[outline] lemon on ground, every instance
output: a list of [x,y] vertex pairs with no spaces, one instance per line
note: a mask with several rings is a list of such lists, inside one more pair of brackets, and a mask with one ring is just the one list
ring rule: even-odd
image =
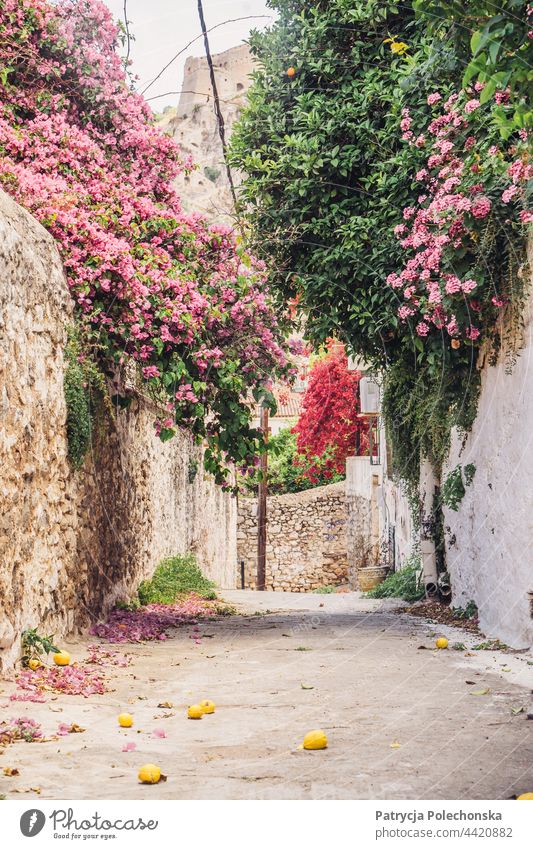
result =
[[304,737],[303,746],[304,749],[311,750],[323,749],[327,747],[327,738],[325,732],[319,729],[308,732]]
[[68,652],[62,650],[53,655],[53,659],[55,664],[59,666],[64,666],[69,665],[71,660],[70,655]]
[[533,800],[533,792],[527,792],[517,797],[517,800]]
[[41,661],[35,658],[33,658],[28,661],[28,667],[32,670],[34,671],[41,667],[42,665]]
[[128,713],[121,713],[118,717],[118,722],[121,727],[128,728],[133,725],[133,716]]
[[202,705],[198,704],[193,704],[188,709],[188,718],[193,719],[202,719],[204,712]]
[[161,778],[161,771],[159,767],[153,764],[144,764],[140,769],[138,775],[139,780],[143,783],[151,784],[155,784],[159,782]]
[[211,714],[215,712],[215,703],[210,700],[203,700],[200,704],[200,706],[205,714]]
[[435,644],[438,649],[446,649],[448,646],[448,639],[444,637],[438,637]]

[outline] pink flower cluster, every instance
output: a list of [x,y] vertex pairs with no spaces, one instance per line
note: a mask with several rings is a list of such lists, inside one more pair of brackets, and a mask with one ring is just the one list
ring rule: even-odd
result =
[[42,729],[39,723],[28,717],[18,717],[0,722],[0,745],[3,746],[21,740],[28,742],[39,741],[43,739]]
[[74,664],[66,667],[49,667],[43,666],[34,671],[25,668],[17,677],[17,690],[9,698],[14,701],[46,702],[46,693],[54,692],[72,695],[81,695],[85,697],[96,694],[101,694],[105,692],[104,680],[102,676],[82,665]]
[[[402,322],[413,318],[418,337],[426,337],[435,332],[445,332],[452,337],[463,337],[473,342],[481,339],[481,329],[473,323],[476,314],[480,320],[483,300],[489,311],[506,303],[489,287],[485,293],[483,273],[475,264],[476,244],[485,222],[494,212],[493,205],[525,199],[525,182],[533,173],[524,149],[513,141],[499,149],[490,145],[484,159],[479,152],[484,129],[480,102],[464,93],[452,96],[442,105],[440,93],[429,94],[428,105],[439,105],[440,114],[433,117],[424,135],[427,154],[427,166],[417,171],[415,179],[425,186],[416,206],[405,207],[403,213],[404,223],[398,224],[394,231],[407,255],[402,269],[387,276],[387,284],[397,291],[402,300],[397,312]],[[418,146],[411,127],[412,121],[407,110],[403,108],[400,126],[404,139],[412,145]],[[465,265],[464,256],[472,258],[469,275],[459,275],[454,270]],[[523,209],[518,219],[525,223],[530,214]],[[494,193],[494,185],[501,187]]]
[[93,626],[92,633],[110,643],[141,642],[152,640],[166,640],[168,629],[186,625],[195,625],[198,617],[209,615],[213,615],[213,604],[192,593],[183,600],[172,605],[150,604],[133,611],[116,609],[111,612],[107,621]]
[[[235,375],[235,363],[241,364],[237,393],[242,399],[268,375],[284,371],[287,362],[281,335],[265,283],[265,266],[244,254],[230,228],[209,226],[200,216],[184,214],[172,182],[176,175],[191,168],[191,161],[182,159],[174,141],[154,126],[151,111],[143,98],[129,89],[117,47],[119,32],[102,0],[4,0],[0,6],[0,66],[6,69],[0,80],[0,185],[25,207],[54,235],[63,258],[68,281],[80,315],[112,359],[118,362],[129,358],[138,362],[145,381],[160,380],[170,394],[175,422],[190,424],[194,417],[208,418],[220,392],[227,391],[227,374]],[[164,381],[165,373],[175,374],[177,362],[189,392],[176,391],[173,381]],[[192,407],[200,400],[204,412]]]

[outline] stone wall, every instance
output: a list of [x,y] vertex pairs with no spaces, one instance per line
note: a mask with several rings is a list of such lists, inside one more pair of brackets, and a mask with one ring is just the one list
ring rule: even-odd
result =
[[[20,632],[29,626],[62,636],[89,625],[118,599],[131,597],[141,579],[149,576],[162,556],[194,550],[205,573],[222,586],[235,587],[236,541],[236,500],[225,494],[202,471],[200,453],[185,433],[164,445],[156,438],[152,423],[156,414],[142,401],[135,401],[127,411],[118,411],[96,438],[83,470],[74,474],[67,457],[66,414],[63,385],[66,328],[72,319],[71,304],[59,255],[52,239],[32,217],[0,191],[0,668],[8,669],[18,655]],[[199,472],[189,484],[189,467],[192,460],[199,462]]]
[[[291,494],[271,496],[267,498],[267,516],[266,589],[305,592],[323,586],[343,584],[347,581],[346,516],[346,500],[343,482]],[[238,508],[237,559],[245,563],[245,586],[256,587],[257,549],[257,498],[240,498]]]

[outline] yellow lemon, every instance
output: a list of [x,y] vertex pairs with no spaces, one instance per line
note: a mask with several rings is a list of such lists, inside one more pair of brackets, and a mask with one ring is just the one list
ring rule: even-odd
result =
[[52,656],[55,664],[59,666],[65,666],[70,664],[71,657],[69,653],[65,651],[60,651]]
[[128,713],[121,713],[118,717],[118,722],[121,727],[128,728],[133,725],[133,716]]
[[215,712],[215,703],[209,700],[203,700],[200,704],[200,706],[205,714],[211,714]]
[[517,797],[517,800],[533,800],[533,792],[527,792]]
[[28,661],[28,667],[32,670],[34,671],[41,667],[42,665],[41,661],[35,658],[33,658]]
[[448,646],[448,639],[444,637],[440,637],[436,639],[436,643],[435,644],[438,649],[446,649]]
[[144,764],[140,769],[138,775],[139,780],[143,783],[151,784],[155,784],[159,782],[161,778],[161,771],[159,767],[153,764]]
[[314,730],[307,733],[304,738],[303,744],[303,748],[309,750],[315,750],[327,748],[327,738],[325,732],[322,730]]
[[201,719],[204,713],[204,710],[201,704],[193,704],[188,709],[188,718],[193,719]]

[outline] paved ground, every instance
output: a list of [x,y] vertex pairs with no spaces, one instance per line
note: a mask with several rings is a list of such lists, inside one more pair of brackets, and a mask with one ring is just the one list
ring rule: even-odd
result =
[[[325,595],[237,592],[223,593],[226,600],[239,604],[242,615],[203,624],[201,646],[190,639],[190,628],[180,629],[170,641],[127,647],[135,659],[130,667],[111,670],[113,692],[87,699],[63,696],[44,704],[6,702],[12,685],[0,685],[1,717],[25,714],[41,721],[46,733],[52,734],[60,721],[84,726],[87,731],[40,744],[19,743],[6,749],[0,761],[0,794],[19,799],[35,795],[29,787],[41,787],[41,798],[331,799],[360,798],[417,799],[505,798],[533,788],[533,722],[511,708],[532,710],[533,656],[495,652],[433,651],[435,627],[394,612],[394,605],[362,600],[355,594]],[[155,761],[168,776],[168,782],[151,787],[138,784],[136,776],[139,765]],[[329,749],[312,753],[297,749],[306,731],[323,727],[329,738]],[[186,705],[207,697],[217,702],[217,712],[196,722],[186,719]],[[121,710],[130,710],[135,716],[134,730],[119,730],[115,718]],[[470,647],[480,640],[456,630],[438,628],[452,639]],[[18,767],[20,776],[4,778],[1,767]],[[153,739],[153,728],[165,728],[167,739]],[[121,751],[125,741],[136,742],[136,752]],[[165,700],[174,703],[171,711],[156,707]],[[83,645],[70,646],[73,654],[82,657]],[[487,695],[473,694],[489,687]]]

